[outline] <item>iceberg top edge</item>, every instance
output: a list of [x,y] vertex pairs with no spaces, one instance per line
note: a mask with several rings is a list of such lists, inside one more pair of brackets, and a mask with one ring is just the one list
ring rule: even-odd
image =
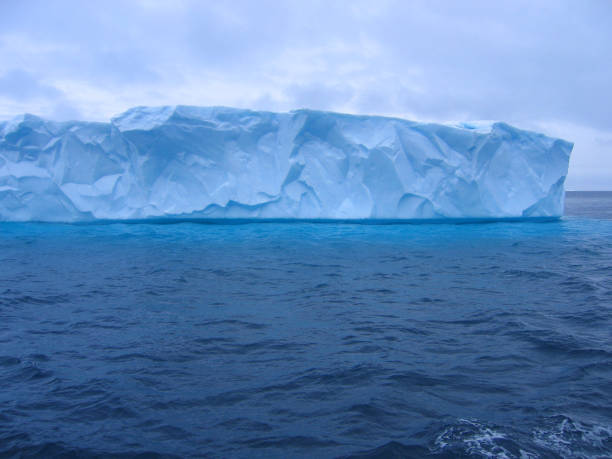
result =
[[111,123],[121,131],[140,130],[150,130],[169,122],[173,117],[188,118],[194,118],[202,120],[210,120],[220,116],[261,115],[265,116],[292,117],[303,115],[332,117],[337,119],[358,120],[393,120],[412,125],[431,126],[442,126],[475,131],[481,133],[488,133],[497,122],[492,120],[479,120],[459,122],[443,122],[417,121],[397,116],[362,114],[346,113],[305,108],[297,109],[285,112],[245,109],[223,106],[208,106],[204,107],[185,105],[171,105],[167,106],[136,106],[111,118]]
[[221,116],[251,116],[255,115],[285,117],[293,117],[301,115],[322,116],[355,121],[376,120],[394,121],[416,127],[444,127],[470,131],[480,134],[489,134],[497,126],[503,126],[522,133],[533,134],[567,142],[569,146],[573,148],[573,143],[568,141],[537,132],[516,127],[501,121],[489,120],[454,121],[442,122],[420,121],[395,116],[346,113],[302,108],[284,112],[278,112],[238,108],[223,106],[164,105],[166,106],[136,106],[110,118],[109,122],[71,120],[58,122],[50,120],[28,113],[20,114],[8,120],[0,121],[0,135],[4,137],[25,124],[31,127],[43,124],[56,126],[58,128],[84,124],[91,125],[112,125],[121,132],[130,131],[145,131],[157,128],[176,119],[197,119],[203,121],[212,121]]

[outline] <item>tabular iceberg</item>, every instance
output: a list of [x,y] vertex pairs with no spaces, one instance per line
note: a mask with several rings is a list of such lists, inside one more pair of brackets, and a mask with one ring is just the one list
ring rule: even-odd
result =
[[413,122],[397,118],[352,115],[306,110],[278,113],[227,108],[223,107],[135,107],[105,123],[89,122],[51,122],[28,114],[0,124],[0,221],[84,221],[101,219],[194,218],[320,219],[484,219],[556,217],[563,215],[564,183],[573,144],[499,123],[445,125]]

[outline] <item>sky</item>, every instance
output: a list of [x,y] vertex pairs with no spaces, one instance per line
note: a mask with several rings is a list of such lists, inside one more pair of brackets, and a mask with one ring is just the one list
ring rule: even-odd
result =
[[398,116],[423,121],[497,120],[575,142],[566,188],[570,190],[612,190],[612,0],[415,1],[409,0],[277,0],[177,0],[167,1],[145,0],[68,1],[0,0],[0,121],[25,112],[56,120],[79,119],[105,121],[135,105],[220,105],[264,110],[283,111],[305,108],[354,113]]

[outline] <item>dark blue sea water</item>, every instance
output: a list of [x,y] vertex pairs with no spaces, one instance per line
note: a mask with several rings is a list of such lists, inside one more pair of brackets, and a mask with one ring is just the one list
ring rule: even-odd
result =
[[570,194],[567,198],[567,217],[553,223],[521,223],[389,225],[282,223],[224,225],[191,223],[66,225],[56,224],[0,224],[0,457],[130,457],[134,456],[225,457],[608,457],[612,456],[612,194]]

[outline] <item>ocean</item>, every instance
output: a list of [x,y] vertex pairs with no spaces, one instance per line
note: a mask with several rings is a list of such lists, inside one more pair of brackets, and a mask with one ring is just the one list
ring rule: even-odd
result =
[[143,457],[296,458],[481,457],[612,457],[612,193],[567,193],[565,217],[558,221],[443,224],[256,223],[226,224],[198,222],[78,224],[0,223],[0,457]]

